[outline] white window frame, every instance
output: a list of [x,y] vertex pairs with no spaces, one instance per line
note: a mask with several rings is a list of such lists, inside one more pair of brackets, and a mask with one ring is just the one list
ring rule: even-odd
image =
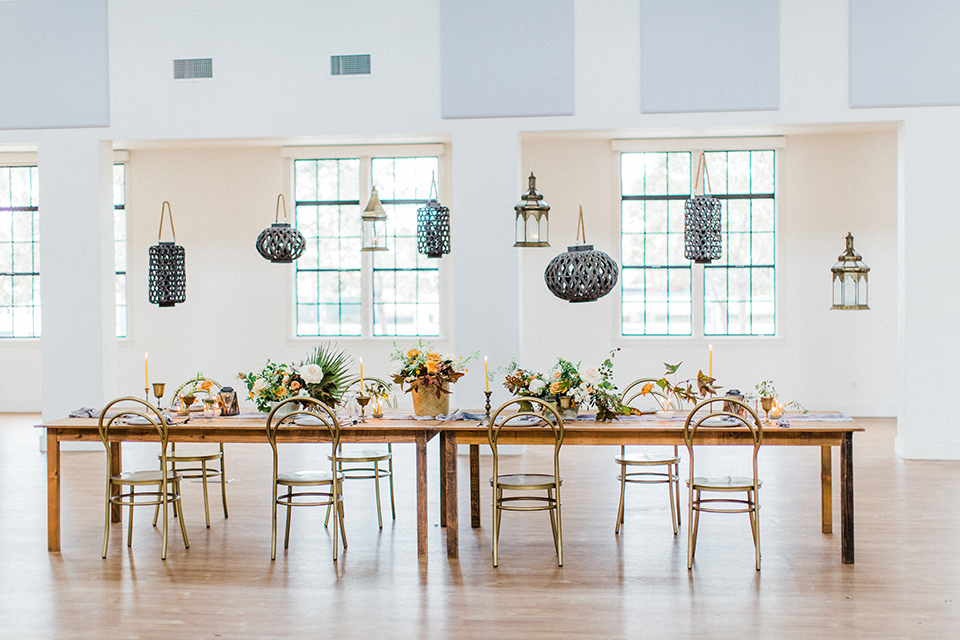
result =
[[613,139],[611,143],[613,161],[615,201],[617,205],[617,222],[616,230],[617,246],[621,247],[622,232],[620,219],[621,195],[621,154],[641,152],[690,152],[692,161],[691,170],[695,172],[696,160],[701,152],[774,150],[776,155],[775,170],[774,227],[777,231],[775,235],[774,290],[775,333],[771,335],[761,334],[706,334],[704,312],[704,265],[692,265],[692,331],[690,335],[639,335],[622,333],[622,295],[617,296],[613,333],[624,340],[650,342],[659,340],[672,342],[683,341],[722,341],[745,340],[749,341],[778,339],[782,336],[781,317],[781,271],[777,263],[781,254],[780,249],[781,176],[783,156],[782,151],[786,146],[786,138],[782,136],[759,136],[755,137],[650,139]]
[[[373,158],[438,157],[439,174],[437,178],[438,198],[445,206],[450,206],[448,195],[452,192],[451,161],[448,145],[444,143],[426,143],[420,144],[285,147],[281,151],[286,164],[284,171],[288,178],[288,201],[296,205],[294,186],[294,160],[360,159],[360,203],[355,214],[359,217],[369,198],[372,187],[371,166]],[[390,342],[416,340],[420,336],[400,335],[373,335],[373,252],[361,252],[361,335],[338,335],[302,336],[297,333],[296,265],[291,265],[290,302],[288,306],[290,313],[289,327],[292,338],[298,341],[335,340],[344,342],[367,340]],[[440,342],[446,340],[450,334],[449,324],[452,295],[452,270],[448,257],[438,259],[440,298],[439,336],[421,336],[430,342]]]

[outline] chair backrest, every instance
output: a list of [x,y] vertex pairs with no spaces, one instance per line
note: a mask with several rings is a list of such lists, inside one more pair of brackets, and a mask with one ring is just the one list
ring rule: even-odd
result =
[[714,396],[700,402],[691,409],[684,422],[684,441],[688,451],[691,482],[694,476],[694,446],[698,431],[707,431],[714,429],[745,428],[751,436],[748,444],[753,445],[752,465],[754,484],[757,485],[757,458],[763,437],[762,424],[756,412],[745,402],[725,396]]
[[[661,405],[665,405],[668,399],[666,395],[656,386],[657,378],[648,378],[636,379],[628,385],[621,394],[621,404],[645,411],[652,409],[655,410],[659,409]],[[643,388],[648,384],[653,384],[652,389],[646,394],[643,393]],[[645,401],[641,403],[637,401],[641,399]]]
[[[274,406],[268,416],[266,426],[268,440],[273,450],[274,472],[275,480],[278,470],[278,456],[277,437],[278,431],[290,429],[308,433],[316,431],[318,439],[322,433],[330,436],[332,448],[332,470],[337,468],[337,449],[340,438],[340,423],[334,411],[327,405],[311,397],[304,396],[288,398]],[[292,405],[295,410],[289,411]]]
[[110,439],[111,430],[126,424],[139,424],[145,426],[152,426],[157,432],[161,445],[161,469],[165,472],[167,468],[166,459],[166,452],[169,435],[169,427],[161,412],[152,404],[137,397],[128,396],[115,399],[108,403],[101,412],[98,421],[98,432],[106,450],[108,474],[110,469],[111,458]]
[[[508,432],[514,429],[540,429],[547,427],[552,431],[554,446],[554,473],[559,483],[559,451],[562,445],[564,434],[563,420],[554,406],[538,398],[524,396],[512,398],[500,406],[491,416],[488,426],[488,437],[493,456],[493,475],[495,479],[498,474],[498,451],[497,446],[503,429],[508,426]],[[533,408],[525,410],[521,409],[521,404],[529,404]]]

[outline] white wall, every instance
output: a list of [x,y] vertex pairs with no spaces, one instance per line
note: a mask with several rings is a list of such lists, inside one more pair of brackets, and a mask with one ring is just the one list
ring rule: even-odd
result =
[[[261,294],[274,304],[290,290],[258,291],[274,274],[254,255],[205,253],[195,233],[218,237],[212,228],[242,211],[246,217],[220,241],[239,248],[254,239],[276,198],[276,156],[279,145],[452,140],[454,224],[482,231],[473,215],[512,208],[532,167],[557,216],[551,236],[559,253],[565,241],[564,219],[583,201],[590,239],[606,237],[611,250],[616,206],[605,139],[787,134],[782,167],[795,164],[800,174],[782,173],[780,219],[780,337],[769,345],[733,340],[717,344],[717,367],[732,367],[724,376],[752,383],[759,362],[786,392],[811,405],[872,414],[892,413],[891,397],[900,396],[898,448],[907,457],[960,457],[960,430],[943,421],[927,398],[930,381],[950,379],[960,348],[951,329],[960,305],[950,290],[959,222],[951,186],[960,172],[960,159],[946,143],[960,133],[960,107],[849,109],[847,3],[840,0],[780,0],[780,109],[760,112],[640,114],[639,5],[635,0],[575,1],[575,116],[445,120],[440,117],[439,5],[437,1],[324,3],[290,0],[282,3],[238,2],[227,15],[216,2],[109,3],[111,126],[77,133],[132,149],[131,216],[159,217],[161,155],[167,157],[167,191],[181,224],[190,262],[190,303],[160,319],[159,310],[132,308],[131,338],[119,346],[120,371],[135,381],[143,351],[157,352],[157,375],[175,376],[206,365],[212,353],[227,371],[258,365],[263,356],[293,357],[303,351],[283,320],[281,333],[270,328],[252,297]],[[549,250],[518,255],[518,293],[497,301],[497,309],[516,320],[519,336],[504,335],[522,357],[536,361],[561,348],[576,358],[609,348],[614,302],[604,300],[585,310],[535,304],[544,293],[536,283]],[[871,270],[871,313],[818,313],[827,303],[828,274],[850,229]],[[0,407],[39,403],[38,349],[15,342],[0,345]],[[452,257],[455,293],[451,334],[458,352],[489,348],[474,305],[463,300],[481,273]],[[213,56],[214,80],[179,83],[171,80],[172,58]],[[371,52],[373,73],[365,77],[329,77],[329,55]],[[229,267],[254,278],[227,294],[227,307],[194,308]],[[133,226],[130,288],[133,305],[146,276],[135,272],[137,255],[153,240],[152,231]],[[0,131],[0,150],[37,147],[40,131]],[[549,131],[580,139],[579,148],[590,162],[572,161],[564,145],[541,142]],[[208,139],[215,147],[234,147],[237,155],[184,151],[183,139]],[[641,369],[669,355],[645,344],[629,347]],[[873,139],[860,127],[870,123],[898,123],[901,132],[894,147],[887,132]],[[844,172],[849,139],[853,170],[850,183],[855,204],[846,215]],[[582,342],[572,328],[599,319],[597,343]],[[679,345],[675,359],[703,358],[703,344]],[[890,235],[887,205],[894,187],[897,201],[897,235]],[[170,352],[178,367],[164,372],[158,354]],[[890,339],[890,313],[898,315],[897,342]],[[154,184],[137,203],[145,171]],[[208,184],[207,176],[236,188]],[[537,313],[555,309],[538,325]],[[456,222],[458,209],[471,219]],[[896,179],[889,176],[895,152]]]

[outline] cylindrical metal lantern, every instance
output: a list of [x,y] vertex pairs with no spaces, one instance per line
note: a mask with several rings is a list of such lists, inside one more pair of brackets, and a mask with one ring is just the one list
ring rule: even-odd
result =
[[868,273],[870,269],[862,260],[862,256],[854,250],[852,233],[848,233],[845,239],[846,243],[845,253],[838,256],[838,263],[831,269],[833,285],[833,304],[831,309],[848,310],[869,310],[868,302]]
[[516,216],[515,229],[515,242],[514,247],[548,247],[549,215],[550,206],[543,199],[543,195],[536,191],[536,179],[532,171],[528,179],[528,191],[521,196],[521,201],[514,207]]
[[[164,201],[162,205],[160,226],[158,234],[158,244],[149,248],[149,267],[148,271],[149,289],[148,297],[150,303],[163,307],[171,307],[178,303],[185,303],[185,251],[183,247],[176,244],[175,232],[172,216],[172,209],[169,202]],[[171,230],[173,235],[173,242],[163,242],[159,240],[162,235],[163,220],[165,212],[169,213]]]
[[[290,263],[302,255],[306,246],[305,238],[297,229],[286,222],[287,216],[283,194],[278,194],[276,222],[261,232],[256,242],[256,247],[260,255],[274,263]],[[285,222],[279,223],[279,215],[281,203],[283,203]]]
[[435,183],[432,179],[431,185],[430,198],[424,206],[418,209],[417,216],[417,228],[418,252],[430,258],[438,258],[450,253],[450,209],[441,205],[433,196],[435,188]]
[[386,225],[387,215],[382,206],[376,187],[373,187],[367,206],[361,215],[362,231],[362,240],[361,251],[388,251]]
[[[594,249],[593,245],[582,245],[568,246],[568,251],[555,257],[548,265],[544,273],[544,280],[549,290],[556,296],[570,302],[583,302],[594,301],[610,292],[617,282],[619,269],[616,261],[604,252]],[[579,215],[577,240],[579,241],[581,228],[583,228],[582,206]],[[585,229],[583,236],[585,242]]]
[[721,204],[719,200],[706,194],[710,189],[705,156],[702,152],[698,164],[694,192],[699,182],[701,165],[702,166],[705,180],[704,195],[692,195],[685,203],[684,251],[684,257],[697,263],[708,263],[722,256]]

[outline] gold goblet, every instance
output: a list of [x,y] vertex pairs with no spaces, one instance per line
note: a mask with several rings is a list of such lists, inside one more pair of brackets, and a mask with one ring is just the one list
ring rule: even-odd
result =
[[765,413],[765,419],[768,424],[769,422],[769,413],[773,406],[774,397],[761,397],[761,406]]
[[165,388],[165,383],[161,382],[153,382],[152,385],[153,393],[157,400],[157,407],[162,408],[161,404],[161,400],[164,394]]
[[190,407],[196,399],[195,394],[189,394],[181,395],[181,400],[183,407],[183,411],[189,415]]
[[371,398],[370,396],[358,395],[356,399],[361,411],[361,415],[360,422],[365,423],[365,416],[364,414],[365,410],[365,406],[370,402]]

